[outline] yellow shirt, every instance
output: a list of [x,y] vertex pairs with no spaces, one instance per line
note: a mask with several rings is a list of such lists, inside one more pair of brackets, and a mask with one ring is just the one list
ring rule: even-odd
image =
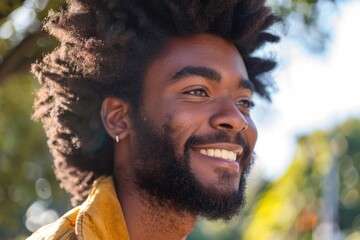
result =
[[53,240],[70,240],[74,239],[83,240],[81,239],[89,240],[96,239],[107,240],[105,239],[129,240],[128,234],[125,221],[121,207],[117,197],[112,176],[102,177],[95,180],[89,195],[85,202],[81,205],[69,211],[63,216],[53,223],[43,227],[29,237],[28,240],[50,239]]

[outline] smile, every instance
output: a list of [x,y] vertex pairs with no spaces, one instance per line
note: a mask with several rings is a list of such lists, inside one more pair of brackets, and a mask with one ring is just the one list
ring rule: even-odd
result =
[[237,155],[235,152],[223,149],[202,149],[197,152],[200,152],[202,154],[207,156],[221,158],[225,160],[235,162],[237,157]]

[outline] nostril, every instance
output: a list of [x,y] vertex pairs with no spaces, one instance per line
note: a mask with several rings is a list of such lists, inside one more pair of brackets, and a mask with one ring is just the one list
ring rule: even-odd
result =
[[233,129],[233,127],[231,125],[227,124],[220,124],[219,126],[226,129]]

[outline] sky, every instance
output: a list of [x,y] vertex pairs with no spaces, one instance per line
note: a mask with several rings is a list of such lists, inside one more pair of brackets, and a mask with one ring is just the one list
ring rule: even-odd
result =
[[257,158],[256,166],[266,179],[273,180],[281,176],[291,163],[296,145],[296,137],[305,135],[317,130],[328,130],[345,120],[352,117],[360,117],[360,62],[359,58],[360,52],[360,27],[356,26],[360,23],[360,1],[354,0],[340,5],[337,11],[329,21],[332,32],[332,37],[329,49],[322,55],[311,54],[302,47],[299,43],[288,37],[283,40],[277,49],[277,59],[280,59],[280,66],[273,74],[278,86],[278,92],[274,94],[272,104],[263,103],[254,110],[253,117],[258,128],[259,136],[256,148]]

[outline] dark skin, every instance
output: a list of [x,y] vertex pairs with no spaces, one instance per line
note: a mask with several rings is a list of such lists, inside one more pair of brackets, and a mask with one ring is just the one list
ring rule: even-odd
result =
[[[252,152],[257,138],[256,128],[250,116],[250,110],[252,103],[253,90],[241,55],[233,44],[219,37],[208,34],[201,34],[191,37],[179,37],[170,39],[158,57],[152,61],[148,68],[144,79],[143,98],[141,112],[160,129],[170,117],[173,130],[171,136],[176,144],[175,152],[180,156],[184,151],[184,143],[193,135],[205,135],[214,133],[218,131],[226,131],[233,139],[236,133],[240,133]],[[114,138],[118,135],[120,142],[115,144],[114,177],[116,184],[118,197],[122,207],[130,238],[134,240],[151,239],[185,239],[193,229],[199,217],[187,212],[177,212],[173,209],[163,206],[154,206],[147,202],[135,186],[135,177],[130,163],[134,157],[135,149],[147,146],[137,146],[135,139],[138,133],[132,126],[132,122],[129,113],[131,106],[124,100],[113,98],[104,99],[101,115],[108,134]],[[194,146],[190,149],[190,169],[205,189],[209,186],[215,187],[217,191],[225,193],[238,191],[241,174],[248,163],[247,159],[242,159],[243,147],[230,141]],[[220,173],[226,173],[226,178],[220,177]]]

